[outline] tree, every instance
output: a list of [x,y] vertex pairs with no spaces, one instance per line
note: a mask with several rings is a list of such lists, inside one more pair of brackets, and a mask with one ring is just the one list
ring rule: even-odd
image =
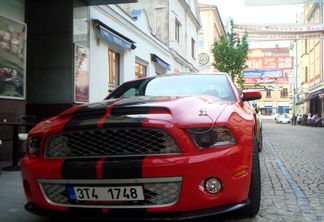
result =
[[[231,32],[225,35],[221,36],[219,40],[215,42],[212,47],[212,52],[214,57],[214,61],[213,66],[218,70],[230,74],[233,81],[237,86],[238,88],[243,89],[244,80],[241,75],[242,70],[248,67],[246,64],[248,51],[247,32],[243,35],[242,39],[235,33],[231,27]],[[231,26],[233,23],[231,20]]]

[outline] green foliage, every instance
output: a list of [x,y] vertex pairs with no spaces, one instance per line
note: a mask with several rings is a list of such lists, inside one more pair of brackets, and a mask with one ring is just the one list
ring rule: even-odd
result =
[[[247,68],[246,64],[248,51],[249,46],[247,40],[247,32],[243,36],[241,40],[235,32],[231,29],[231,33],[227,33],[225,36],[221,36],[219,40],[214,43],[211,49],[214,57],[214,61],[213,66],[218,70],[230,74],[232,79],[236,84],[238,88],[243,89],[243,85],[244,81],[241,75],[243,69]],[[232,20],[230,24],[233,24]]]

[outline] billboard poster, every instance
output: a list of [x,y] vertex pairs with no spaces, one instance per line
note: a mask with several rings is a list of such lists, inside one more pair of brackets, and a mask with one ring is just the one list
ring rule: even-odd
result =
[[323,32],[324,30],[324,25],[322,24],[303,24],[292,23],[288,24],[233,24],[232,28],[234,29],[232,30],[239,32],[243,32],[247,31],[247,32],[268,33],[290,33],[288,34],[295,33],[304,33],[319,32]]
[[77,103],[81,103],[88,102],[89,100],[89,50],[81,45],[75,44],[74,59],[74,101]]
[[[265,41],[284,40],[295,40],[314,39],[323,38],[324,36],[324,32],[316,32],[312,33],[249,33],[247,37],[248,40],[253,41]],[[237,33],[238,38],[242,38],[243,37],[243,33]]]
[[271,69],[292,69],[293,67],[293,57],[289,56],[266,56],[262,57],[248,57],[247,61],[247,65],[249,70],[262,69],[260,70]]
[[0,98],[17,99],[25,99],[25,88],[26,46],[26,24],[12,20],[4,16],[0,15]]

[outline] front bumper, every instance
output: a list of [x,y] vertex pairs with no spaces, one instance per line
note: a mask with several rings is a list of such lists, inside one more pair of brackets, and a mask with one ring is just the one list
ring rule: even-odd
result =
[[[26,156],[22,162],[22,175],[27,201],[33,205],[48,211],[68,212],[78,207],[70,205],[66,206],[54,205],[45,198],[41,190],[39,182],[41,180],[55,181],[66,180],[70,181],[87,180],[100,181],[98,180],[113,179],[119,180],[128,179],[150,179],[180,177],[182,178],[180,194],[178,199],[173,205],[153,207],[149,206],[142,209],[145,213],[151,214],[160,213],[172,214],[176,212],[194,212],[206,209],[222,209],[223,206],[234,206],[247,200],[250,181],[250,153],[246,147],[241,147],[237,145],[215,151],[211,150],[194,154],[175,156],[152,156],[146,157],[139,162],[142,164],[137,164],[138,160],[130,161],[129,159],[117,161],[107,159],[91,160],[44,160]],[[223,187],[220,192],[212,195],[202,191],[200,188],[203,181],[211,177],[215,177],[221,179]],[[106,209],[102,212],[117,212],[125,208],[122,206],[116,207],[112,211],[110,206],[105,206],[89,207],[83,206],[83,210],[97,211],[101,208]],[[246,174],[236,174],[242,169],[249,169]],[[132,210],[138,209],[135,205]]]
[[94,219],[103,219],[126,220],[183,220],[194,219],[232,212],[240,209],[248,205],[249,203],[248,201],[244,201],[237,204],[224,206],[220,207],[186,212],[164,213],[145,213],[138,211],[123,209],[123,213],[119,211],[119,214],[109,213],[105,213],[100,209],[94,209],[72,208],[67,212],[62,212],[42,209],[30,203],[25,204],[25,209],[30,212],[37,215],[42,216],[54,217],[65,218],[71,218]]

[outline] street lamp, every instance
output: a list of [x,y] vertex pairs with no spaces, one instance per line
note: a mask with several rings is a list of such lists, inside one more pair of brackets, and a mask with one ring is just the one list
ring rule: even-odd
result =
[[297,40],[298,39],[294,40],[295,44],[295,74],[293,94],[294,95],[293,102],[293,116],[296,116],[296,100],[297,88],[297,84],[298,68],[298,47]]
[[295,70],[294,74],[292,74],[288,76],[289,78],[290,88],[291,86],[293,97],[293,102],[292,106],[293,112],[293,118],[297,117],[296,116],[296,105],[297,85],[298,67],[298,48],[297,39],[290,43],[289,49],[294,49],[295,51],[294,61],[295,65]]
[[289,48],[290,49],[295,49],[295,54],[294,58],[295,70],[294,74],[289,75],[289,82],[291,85],[293,97],[293,116],[295,119],[296,113],[296,103],[297,85],[298,67],[298,47],[297,40],[294,40],[291,44]]

